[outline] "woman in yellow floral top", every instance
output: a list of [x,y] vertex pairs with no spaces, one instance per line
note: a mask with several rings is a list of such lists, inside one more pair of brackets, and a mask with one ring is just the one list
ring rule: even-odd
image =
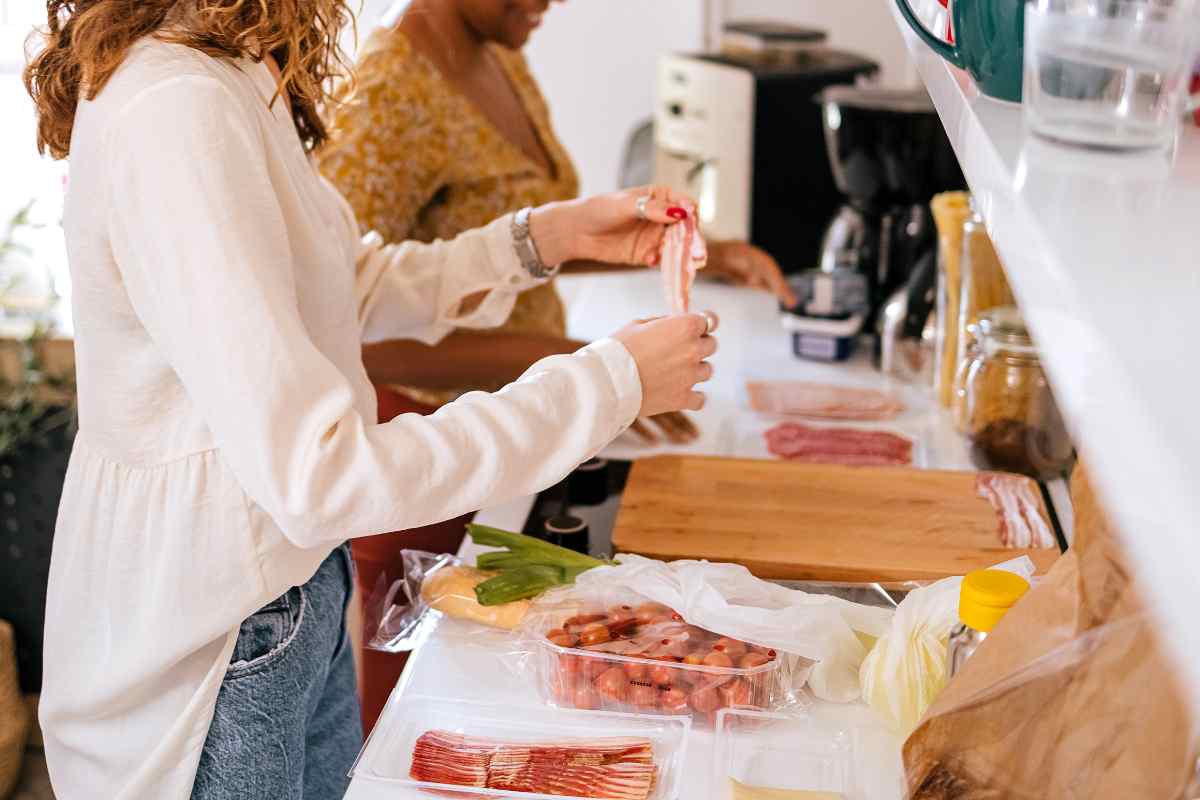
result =
[[[547,105],[520,51],[550,5],[550,0],[412,0],[397,25],[376,30],[365,42],[357,64],[355,92],[339,106],[332,125],[333,137],[320,153],[322,171],[351,203],[361,224],[391,241],[448,239],[520,208],[576,198],[579,188],[576,170],[553,130]],[[431,411],[469,389],[495,390],[511,382],[541,357],[576,350],[585,343],[566,338],[564,307],[552,283],[522,294],[506,324],[490,331],[457,331],[433,347],[414,341],[385,342],[364,349],[364,363],[379,388],[381,420],[405,411]],[[440,551],[455,549],[463,534],[461,520],[396,537],[387,535],[353,541],[362,593],[368,595],[401,546]],[[767,254],[744,243],[711,243],[708,272],[791,298],[778,266]],[[402,658],[369,652],[363,653],[363,714],[368,730],[402,669]],[[673,441],[688,441],[697,435],[692,423],[680,413],[635,422],[634,430],[652,440],[654,428]],[[614,267],[567,264],[563,271]]]

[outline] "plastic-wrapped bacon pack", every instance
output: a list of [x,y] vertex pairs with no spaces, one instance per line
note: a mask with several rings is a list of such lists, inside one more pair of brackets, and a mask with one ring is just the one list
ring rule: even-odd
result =
[[654,791],[658,770],[654,762],[652,744],[649,740],[630,738],[604,738],[531,743],[506,742],[445,731],[429,731],[419,738],[414,749],[411,776],[414,780],[483,789],[616,800],[648,800]]

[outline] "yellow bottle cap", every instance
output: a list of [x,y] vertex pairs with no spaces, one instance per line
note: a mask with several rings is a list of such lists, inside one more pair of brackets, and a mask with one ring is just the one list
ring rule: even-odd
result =
[[1004,615],[1030,588],[1029,582],[1017,575],[1006,571],[988,569],[969,573],[962,581],[959,606],[959,618],[967,626],[980,632],[990,632]]

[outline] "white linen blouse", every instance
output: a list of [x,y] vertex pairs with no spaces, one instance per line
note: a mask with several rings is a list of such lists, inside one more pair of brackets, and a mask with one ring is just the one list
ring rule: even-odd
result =
[[[309,578],[326,555],[347,537],[413,528],[550,486],[631,424],[642,402],[637,366],[620,342],[604,339],[573,355],[545,359],[496,395],[470,394],[425,418],[411,414],[377,425],[374,392],[360,359],[362,341],[407,337],[433,343],[456,326],[491,327],[507,318],[517,294],[534,285],[513,251],[507,218],[448,242],[383,246],[376,237],[361,238],[349,207],[315,171],[264,64],[218,59],[150,38],[140,41],[96,98],[78,105],[65,220],[72,278],[80,427],[68,471],[54,541],[46,622],[45,673],[40,714],[54,789],[63,798],[187,798],[241,620],[266,603]],[[467,313],[463,300],[483,292],[487,297]]]

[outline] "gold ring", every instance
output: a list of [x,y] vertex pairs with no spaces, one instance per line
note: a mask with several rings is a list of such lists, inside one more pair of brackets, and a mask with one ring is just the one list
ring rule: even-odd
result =
[[639,219],[643,221],[648,221],[647,207],[651,198],[649,195],[645,195],[638,198],[636,202],[636,212]]
[[715,330],[716,322],[715,314],[709,310],[702,313],[706,321],[706,329],[705,336],[710,335]]

